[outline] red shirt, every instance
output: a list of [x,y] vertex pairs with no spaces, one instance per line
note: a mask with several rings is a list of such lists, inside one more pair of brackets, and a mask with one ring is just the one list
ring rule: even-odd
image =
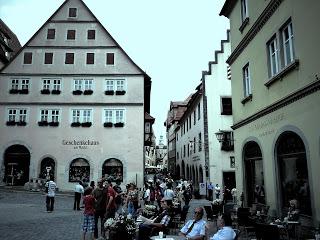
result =
[[84,207],[85,207],[84,210],[84,214],[87,215],[94,215],[94,210],[95,212],[94,208],[95,198],[91,195],[86,195],[86,197],[85,195],[83,199]]
[[113,199],[109,207],[111,209],[115,209],[116,207],[115,201],[116,193],[112,186],[109,186],[108,188],[107,195],[108,199],[107,197],[107,205],[108,207],[109,199],[112,195]]

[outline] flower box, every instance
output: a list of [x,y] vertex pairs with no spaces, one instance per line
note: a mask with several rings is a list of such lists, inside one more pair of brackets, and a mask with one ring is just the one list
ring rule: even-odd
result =
[[51,126],[55,127],[59,126],[59,122],[49,122],[49,126]]
[[46,121],[39,121],[38,124],[40,126],[48,126],[48,122]]
[[57,95],[58,95],[62,92],[59,90],[52,90],[51,93]]
[[124,123],[120,122],[116,123],[113,125],[116,127],[124,127]]
[[73,93],[73,95],[81,95],[83,92],[80,90],[74,90]]
[[42,89],[41,92],[41,94],[50,94],[50,90],[48,89]]
[[93,90],[86,90],[82,93],[85,95],[92,95],[93,94]]
[[104,125],[104,127],[112,127],[113,125],[113,123],[111,122],[105,122]]
[[18,127],[19,126],[26,126],[27,123],[24,121],[20,121],[16,123]]
[[19,92],[19,90],[17,89],[10,89],[9,92],[11,94],[18,94]]
[[117,95],[123,95],[127,92],[123,90],[119,91],[117,89],[116,94]]
[[29,90],[27,89],[23,89],[19,90],[19,93],[22,94],[28,94],[29,92]]
[[72,124],[71,122],[71,127],[80,127],[81,125],[81,123],[79,122],[73,122]]
[[8,126],[12,126],[16,125],[16,122],[14,121],[7,121],[6,124]]
[[82,125],[80,126],[85,127],[91,127],[92,125],[92,123],[90,122],[85,122],[80,124]]
[[131,215],[127,215],[127,216],[120,214],[114,218],[110,218],[105,221],[104,226],[105,230],[110,232],[109,233],[109,238],[110,240],[121,239],[132,239],[135,237],[136,233],[136,224],[134,220]]
[[105,95],[114,95],[114,91],[112,90],[107,90],[106,92],[105,90]]

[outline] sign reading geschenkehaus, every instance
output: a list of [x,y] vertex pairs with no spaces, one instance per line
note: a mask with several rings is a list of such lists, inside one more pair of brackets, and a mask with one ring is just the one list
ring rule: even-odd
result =
[[89,140],[62,140],[62,145],[71,146],[72,146],[76,149],[87,149],[88,146],[95,146],[99,145],[99,141]]

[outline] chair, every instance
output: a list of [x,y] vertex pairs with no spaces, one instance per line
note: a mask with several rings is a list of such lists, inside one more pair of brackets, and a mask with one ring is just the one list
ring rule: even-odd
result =
[[256,239],[259,240],[280,240],[280,238],[279,229],[277,225],[264,224],[256,223],[255,225]]

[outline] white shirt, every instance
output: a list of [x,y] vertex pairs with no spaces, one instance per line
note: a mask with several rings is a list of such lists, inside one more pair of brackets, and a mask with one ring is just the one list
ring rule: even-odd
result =
[[[194,225],[192,229],[186,236],[187,237],[193,237],[201,235],[205,236],[206,235],[205,231],[206,223],[203,219],[199,219]],[[193,224],[194,220],[189,220],[180,231],[185,234],[191,226]]]
[[215,234],[214,235],[214,236],[209,239],[211,240],[232,240],[236,237],[236,233],[234,231],[231,227],[226,226],[221,229]]
[[144,194],[143,198],[147,201],[150,201],[150,189],[146,189],[144,193]]
[[50,181],[46,183],[46,187],[48,187],[48,191],[47,196],[52,197],[56,196],[55,195],[56,187],[57,187],[55,182],[51,180]]
[[164,199],[167,200],[173,200],[173,199],[175,195],[172,189],[166,189],[164,192]]
[[82,185],[78,184],[75,186],[75,192],[83,194],[84,193],[84,189]]

